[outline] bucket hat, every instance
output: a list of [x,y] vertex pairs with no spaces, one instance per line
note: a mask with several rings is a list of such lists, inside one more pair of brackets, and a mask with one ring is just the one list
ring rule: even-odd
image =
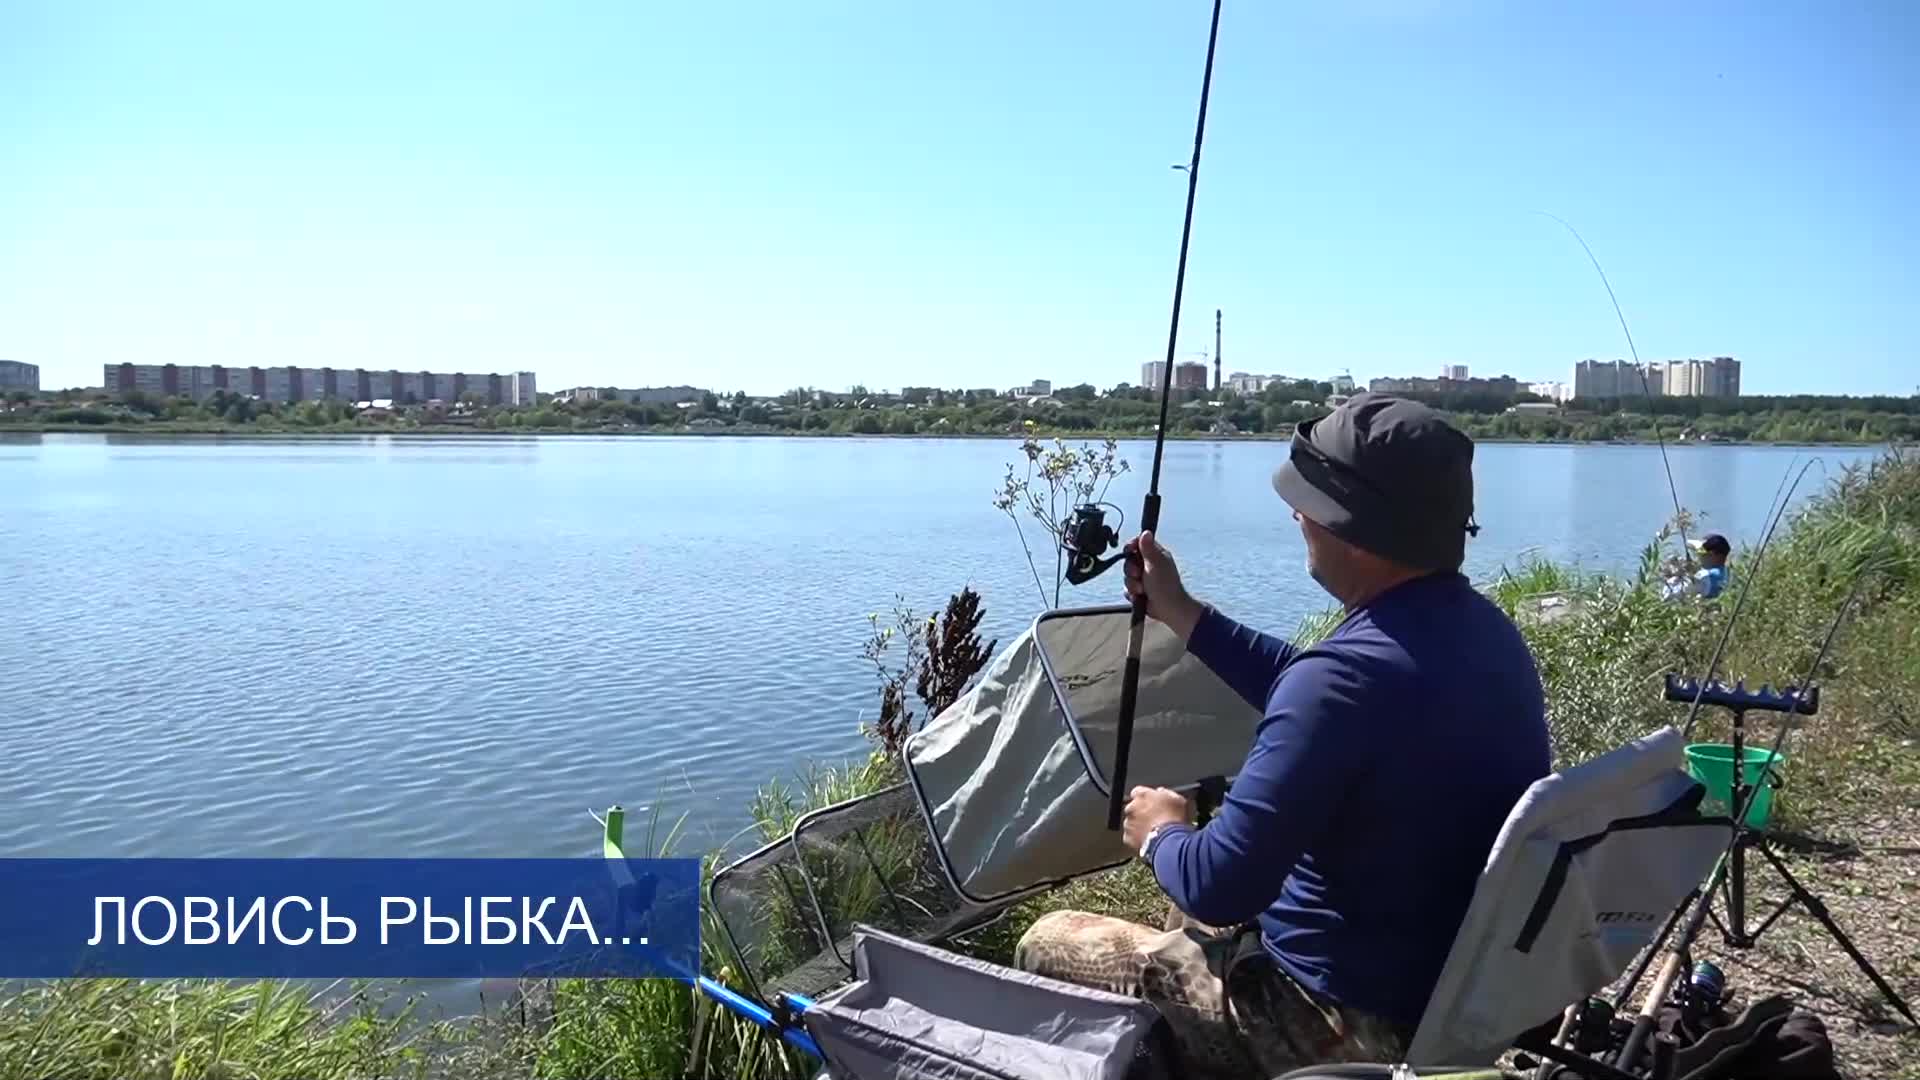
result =
[[1464,560],[1466,536],[1479,532],[1473,518],[1473,441],[1427,405],[1397,396],[1362,392],[1325,415],[1297,426],[1288,457],[1272,475],[1273,488],[1296,510],[1351,544],[1406,565],[1425,570],[1457,570]]

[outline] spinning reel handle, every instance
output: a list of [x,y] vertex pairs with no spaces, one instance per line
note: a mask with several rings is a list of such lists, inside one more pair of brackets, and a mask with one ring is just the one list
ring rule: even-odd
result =
[[1075,553],[1069,561],[1065,576],[1068,582],[1077,586],[1092,580],[1126,557],[1126,553],[1123,551],[1102,559]]

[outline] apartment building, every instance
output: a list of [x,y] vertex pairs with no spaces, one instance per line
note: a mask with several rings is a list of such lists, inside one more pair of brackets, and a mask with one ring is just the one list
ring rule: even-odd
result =
[[40,391],[39,372],[37,365],[20,361],[0,360],[0,394],[9,394],[20,391],[36,394]]
[[1577,398],[1606,398],[1658,396],[1740,397],[1740,361],[1730,357],[1716,357],[1708,360],[1693,359],[1649,362],[1643,366],[1627,361],[1582,361],[1575,365],[1573,390]]
[[1488,393],[1512,395],[1519,391],[1519,382],[1511,376],[1488,378],[1476,377],[1457,380],[1444,376],[1438,378],[1416,377],[1379,377],[1369,380],[1369,390],[1375,393],[1418,393],[1435,394],[1458,393]]
[[536,374],[526,371],[507,374],[441,373],[414,371],[293,367],[227,367],[219,365],[124,364],[103,364],[103,385],[109,393],[122,394],[137,390],[153,396],[178,396],[202,401],[220,390],[280,403],[327,400],[365,401],[389,399],[399,404],[465,400],[471,395],[488,405],[530,405],[536,401]]

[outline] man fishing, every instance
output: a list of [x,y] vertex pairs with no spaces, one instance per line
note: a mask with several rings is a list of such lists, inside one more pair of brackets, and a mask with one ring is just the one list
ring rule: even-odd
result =
[[1724,536],[1715,533],[1689,542],[1688,546],[1700,553],[1700,568],[1689,578],[1676,575],[1666,580],[1662,590],[1663,600],[1678,600],[1694,597],[1712,599],[1720,596],[1730,582],[1729,558],[1731,546]]
[[1699,541],[1697,547],[1701,554],[1702,569],[1696,574],[1696,588],[1700,596],[1707,598],[1718,597],[1725,589],[1729,580],[1728,559],[1730,555],[1730,544],[1724,536],[1717,534],[1710,534]]
[[1541,683],[1524,640],[1510,620],[1460,573],[1473,510],[1472,441],[1429,408],[1408,400],[1363,392],[1324,418],[1300,426],[1272,482],[1302,530],[1309,574],[1342,605],[1346,617],[1327,639],[1304,649],[1240,624],[1187,593],[1171,555],[1147,532],[1128,545],[1127,588],[1207,666],[1264,713],[1250,752],[1214,819],[1197,829],[1187,799],[1168,789],[1134,787],[1125,809],[1123,837],[1151,867],[1172,908],[1165,931],[1083,912],[1055,912],[1038,920],[1017,946],[1015,963],[1024,969],[1151,1000],[1168,1019],[1185,1064],[1196,1072],[1269,1076],[1314,1063],[1400,1061],[1435,983],[1498,830],[1523,791],[1551,768]]

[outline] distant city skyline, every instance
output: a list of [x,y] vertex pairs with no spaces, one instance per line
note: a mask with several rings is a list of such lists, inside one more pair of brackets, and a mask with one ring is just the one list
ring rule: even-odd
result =
[[[1206,3],[750,4],[725,16],[687,5],[472,6],[437,0],[398,5],[79,4],[18,0],[0,7],[0,119],[7,160],[0,223],[0,357],[39,365],[42,387],[86,387],[110,363],[537,372],[544,386],[699,382],[772,394],[789,384],[1114,385],[1164,357],[1186,181],[1207,31]],[[1228,371],[1433,378],[1445,364],[1530,381],[1568,381],[1578,360],[1632,358],[1594,267],[1552,214],[1574,225],[1605,267],[1644,360],[1739,356],[1747,393],[1912,393],[1920,377],[1920,153],[1920,6],[1890,0],[1779,11],[1632,1],[1603,6],[1231,3],[1222,18],[1176,360],[1210,354],[1220,309]]]
[[[1671,384],[1676,371],[1714,367],[1715,356],[1645,360],[1652,376],[1643,388],[1628,359],[1586,358],[1571,363],[1558,378],[1536,378],[1515,371],[1491,372],[1471,364],[1440,364],[1441,378],[1476,381],[1511,380],[1514,389],[1561,400],[1582,391],[1600,396],[1723,396],[1728,386]],[[346,389],[354,371],[371,391],[358,397],[390,397],[391,377],[406,377],[408,389],[420,398],[458,396],[433,392],[436,377],[452,388],[454,380],[485,379],[487,374],[433,374],[422,368],[377,368],[359,365],[302,368],[298,365],[230,365],[232,391],[245,393],[270,384],[266,397],[286,398],[290,379],[318,388],[336,371],[341,392],[297,394],[293,398],[356,397]],[[1376,381],[1422,385],[1435,381],[1417,368],[1393,374],[1270,370],[1228,366],[1221,369],[1222,388],[1257,394],[1273,379],[1301,379],[1333,384],[1336,394],[1366,389]],[[508,389],[493,396],[507,403],[532,400],[536,376],[540,392],[563,395],[580,388],[648,388],[690,385],[701,382],[690,373],[664,380],[613,379],[591,382],[550,377],[533,370],[491,373]],[[874,392],[897,393],[906,386],[975,391],[986,385],[978,380],[910,378],[892,382],[852,382],[835,385],[804,378],[786,385],[754,387],[706,383],[699,388],[721,394],[743,393],[768,399],[802,387],[835,394],[860,385]],[[104,364],[97,379],[67,384],[39,379],[42,393],[90,389],[118,393],[130,387],[151,393],[167,393],[161,364]],[[1130,378],[1123,372],[1106,379],[1059,379],[1040,374],[995,388],[995,393],[1038,394],[1085,384],[1103,392],[1120,384],[1157,387],[1162,360],[1143,362]],[[205,397],[215,385],[229,389],[222,365],[178,365],[177,391],[184,397]],[[1746,381],[1745,362],[1737,358],[1718,357],[1733,366],[1730,386],[1734,396],[1840,394],[1844,391],[1813,388],[1755,391]],[[1206,360],[1176,359],[1175,389],[1214,388],[1211,355]],[[1917,386],[1878,392],[1899,398],[1920,392]],[[1607,373],[1604,385],[1585,374],[1594,367]]]

